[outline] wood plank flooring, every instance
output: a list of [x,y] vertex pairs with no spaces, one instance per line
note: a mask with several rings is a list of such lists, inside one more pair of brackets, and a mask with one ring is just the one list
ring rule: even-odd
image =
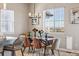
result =
[[[30,51],[29,53],[27,48],[24,53],[24,56],[44,56],[43,53],[43,51],[38,49],[35,50],[35,53],[31,52]],[[60,56],[75,56],[79,56],[78,54],[69,53],[63,52],[60,51]],[[47,50],[46,52],[46,56],[50,56],[54,56],[54,55],[52,55],[51,50]],[[5,51],[4,54],[6,56],[11,56],[11,52],[9,51]],[[16,55],[14,56],[22,56],[20,51],[16,51],[15,53]],[[59,56],[58,53],[59,52],[55,50],[54,52],[55,52],[55,56],[58,56]],[[40,54],[39,52],[40,50]],[[0,55],[1,57],[1,53]]]

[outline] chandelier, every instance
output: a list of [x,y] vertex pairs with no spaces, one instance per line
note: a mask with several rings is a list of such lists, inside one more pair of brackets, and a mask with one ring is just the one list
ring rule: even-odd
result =
[[41,14],[39,13],[36,14],[35,9],[35,2],[33,5],[34,10],[33,13],[29,12],[29,18],[41,18]]

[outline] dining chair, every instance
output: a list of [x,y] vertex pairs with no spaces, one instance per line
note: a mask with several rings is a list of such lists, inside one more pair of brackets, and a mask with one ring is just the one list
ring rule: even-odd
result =
[[39,54],[40,56],[40,50],[42,49],[42,44],[40,39],[34,38],[33,39],[33,40],[31,44],[33,48],[33,54],[34,54],[36,49],[39,50],[39,52],[38,50]]
[[[16,55],[15,54],[15,50],[16,51],[20,50],[22,54],[22,56],[24,56],[23,52],[23,48],[24,38],[22,38],[18,37],[14,42],[12,45],[8,45],[4,46],[3,51],[11,51],[12,52],[12,56]],[[4,53],[3,52],[3,54],[4,54]]]
[[58,41],[58,39],[53,39],[53,41],[51,45],[46,46],[46,49],[50,49],[53,55],[55,55],[54,51],[57,45]]
[[24,40],[24,46],[23,53],[27,47],[28,49],[28,54],[31,50],[31,44],[30,39],[26,37]]

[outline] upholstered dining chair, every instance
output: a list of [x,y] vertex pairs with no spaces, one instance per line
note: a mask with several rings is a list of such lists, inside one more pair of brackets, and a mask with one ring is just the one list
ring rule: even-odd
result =
[[25,37],[24,42],[24,46],[23,44],[24,48],[23,52],[24,52],[26,48],[30,48],[28,50],[28,54],[30,52],[31,44],[30,40],[28,39],[30,38]]
[[23,48],[24,47],[23,51],[24,53],[27,47],[28,49],[28,54],[31,50],[31,43],[32,41],[31,36],[31,32],[27,32],[27,33],[20,34],[20,36],[24,36],[25,37],[24,40]]
[[38,51],[40,56],[40,51],[42,48],[42,44],[40,39],[34,38],[33,39],[33,40],[31,44],[33,48],[33,55],[35,53],[35,49],[36,49],[40,50]]
[[[23,48],[24,38],[22,38],[18,37],[14,42],[12,45],[8,45],[4,46],[3,51],[11,51],[12,52],[12,56],[16,55],[15,54],[15,51],[20,50],[22,54],[22,56],[24,56],[23,52]],[[3,54],[4,54],[4,53],[3,52]]]
[[55,55],[54,51],[57,45],[58,41],[58,39],[53,39],[53,41],[51,45],[46,46],[46,49],[50,49],[53,55]]

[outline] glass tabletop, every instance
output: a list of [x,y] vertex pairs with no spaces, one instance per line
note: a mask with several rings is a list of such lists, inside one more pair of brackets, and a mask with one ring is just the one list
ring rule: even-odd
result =
[[6,37],[6,40],[4,40],[3,45],[5,46],[9,45],[13,45],[13,44],[17,38],[15,37]]

